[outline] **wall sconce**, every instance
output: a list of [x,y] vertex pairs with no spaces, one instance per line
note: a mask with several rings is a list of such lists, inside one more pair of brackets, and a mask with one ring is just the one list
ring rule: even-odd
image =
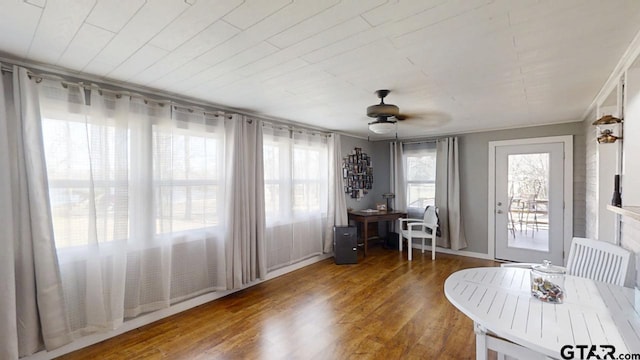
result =
[[598,128],[599,134],[597,138],[598,143],[613,143],[622,138],[622,119],[617,118],[611,115],[605,115],[591,124],[594,125]]

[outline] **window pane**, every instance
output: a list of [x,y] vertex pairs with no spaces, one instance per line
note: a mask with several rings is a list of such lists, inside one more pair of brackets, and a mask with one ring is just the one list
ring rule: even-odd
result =
[[434,205],[435,193],[435,183],[411,183],[407,185],[408,195],[408,207],[424,209],[428,205]]
[[319,182],[311,182],[313,183],[295,184],[294,186],[293,209],[294,212],[301,212],[320,211],[321,209],[320,195],[321,189]]
[[436,161],[435,162],[436,156],[434,151],[430,151],[430,153],[422,155],[416,156],[415,155],[406,157],[407,171],[407,181],[435,181]]
[[279,178],[280,170],[280,151],[279,147],[275,145],[265,144],[263,150],[264,174],[265,180],[275,180]]
[[293,178],[297,180],[310,179],[318,179],[320,176],[320,151],[318,150],[308,149],[296,147],[293,153],[294,164],[293,169],[294,174]]
[[128,190],[127,186],[128,170],[128,129],[76,121],[70,114],[70,120],[43,118],[43,141],[49,185],[49,192],[56,247],[61,248],[71,246],[86,245],[94,241],[99,243],[116,240],[128,239]]
[[548,192],[549,186],[549,153],[536,153],[532,154],[508,154],[508,186],[509,201],[508,220],[508,247],[531,249],[542,251],[549,251],[549,218],[548,214],[549,206]]
[[156,198],[158,202],[158,213],[156,216],[156,225],[158,233],[176,232],[219,225],[218,215],[216,210],[218,205],[217,201],[218,185],[194,185],[192,186],[160,186],[156,187]]
[[267,217],[272,217],[277,216],[280,212],[280,190],[279,192],[280,187],[279,184],[265,184],[265,209]]
[[408,208],[423,210],[429,205],[434,205],[435,193],[436,161],[436,153],[435,148],[429,147],[430,148],[412,149],[409,154],[405,153],[407,181],[407,202]]
[[155,128],[153,141],[155,197],[157,202],[156,219],[156,234],[199,229],[219,225],[220,190],[218,186],[218,174],[222,172],[219,158],[221,143],[213,134],[203,136],[188,130]]

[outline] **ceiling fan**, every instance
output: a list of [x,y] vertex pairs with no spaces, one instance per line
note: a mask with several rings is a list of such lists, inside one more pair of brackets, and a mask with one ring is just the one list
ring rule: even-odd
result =
[[367,116],[374,118],[376,118],[376,120],[368,124],[371,131],[377,134],[385,134],[395,130],[396,122],[404,120],[408,117],[400,114],[398,106],[391,104],[385,104],[384,99],[390,92],[390,90],[382,89],[375,92],[380,99],[380,103],[367,107]]

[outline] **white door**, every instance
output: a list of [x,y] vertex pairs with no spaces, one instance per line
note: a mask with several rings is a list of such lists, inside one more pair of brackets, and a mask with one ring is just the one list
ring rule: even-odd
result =
[[495,146],[495,174],[494,179],[495,189],[494,210],[493,215],[495,226],[495,258],[504,260],[540,263],[544,260],[550,260],[553,264],[562,265],[564,245],[564,200],[565,168],[564,159],[564,142],[550,142],[548,143],[531,143]]

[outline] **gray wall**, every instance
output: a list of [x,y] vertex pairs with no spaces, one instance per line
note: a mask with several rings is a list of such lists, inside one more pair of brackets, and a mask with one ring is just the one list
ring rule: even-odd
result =
[[[464,251],[488,254],[488,216],[487,212],[488,196],[488,156],[489,142],[494,141],[565,135],[573,135],[574,143],[574,195],[574,230],[574,236],[585,236],[586,154],[585,127],[583,122],[570,123],[506,130],[461,134],[457,135],[459,139],[461,186],[461,204],[465,230],[469,246]],[[347,207],[357,209],[374,208],[377,202],[383,202],[381,195],[390,191],[389,148],[388,141],[369,142],[365,140],[342,135],[342,153],[343,157],[357,146],[372,157],[374,169],[374,183],[372,191],[359,202],[347,196]]]
[[517,129],[474,133],[458,135],[459,138],[462,212],[463,216],[465,231],[469,245],[465,250],[484,254],[488,253],[488,216],[487,212],[488,196],[488,145],[490,141],[508,140],[526,138],[568,135],[574,135],[574,236],[584,236],[585,225],[585,136],[582,121],[555,125],[541,126]]
[[382,203],[386,201],[381,197],[383,193],[390,192],[389,161],[389,148],[387,142],[370,142],[365,139],[361,139],[343,135],[341,135],[341,144],[342,158],[350,154],[355,147],[362,148],[362,151],[368,154],[372,160],[374,178],[372,188],[369,193],[358,201],[352,198],[347,194],[346,201],[347,208],[358,210],[376,207],[376,203]]

